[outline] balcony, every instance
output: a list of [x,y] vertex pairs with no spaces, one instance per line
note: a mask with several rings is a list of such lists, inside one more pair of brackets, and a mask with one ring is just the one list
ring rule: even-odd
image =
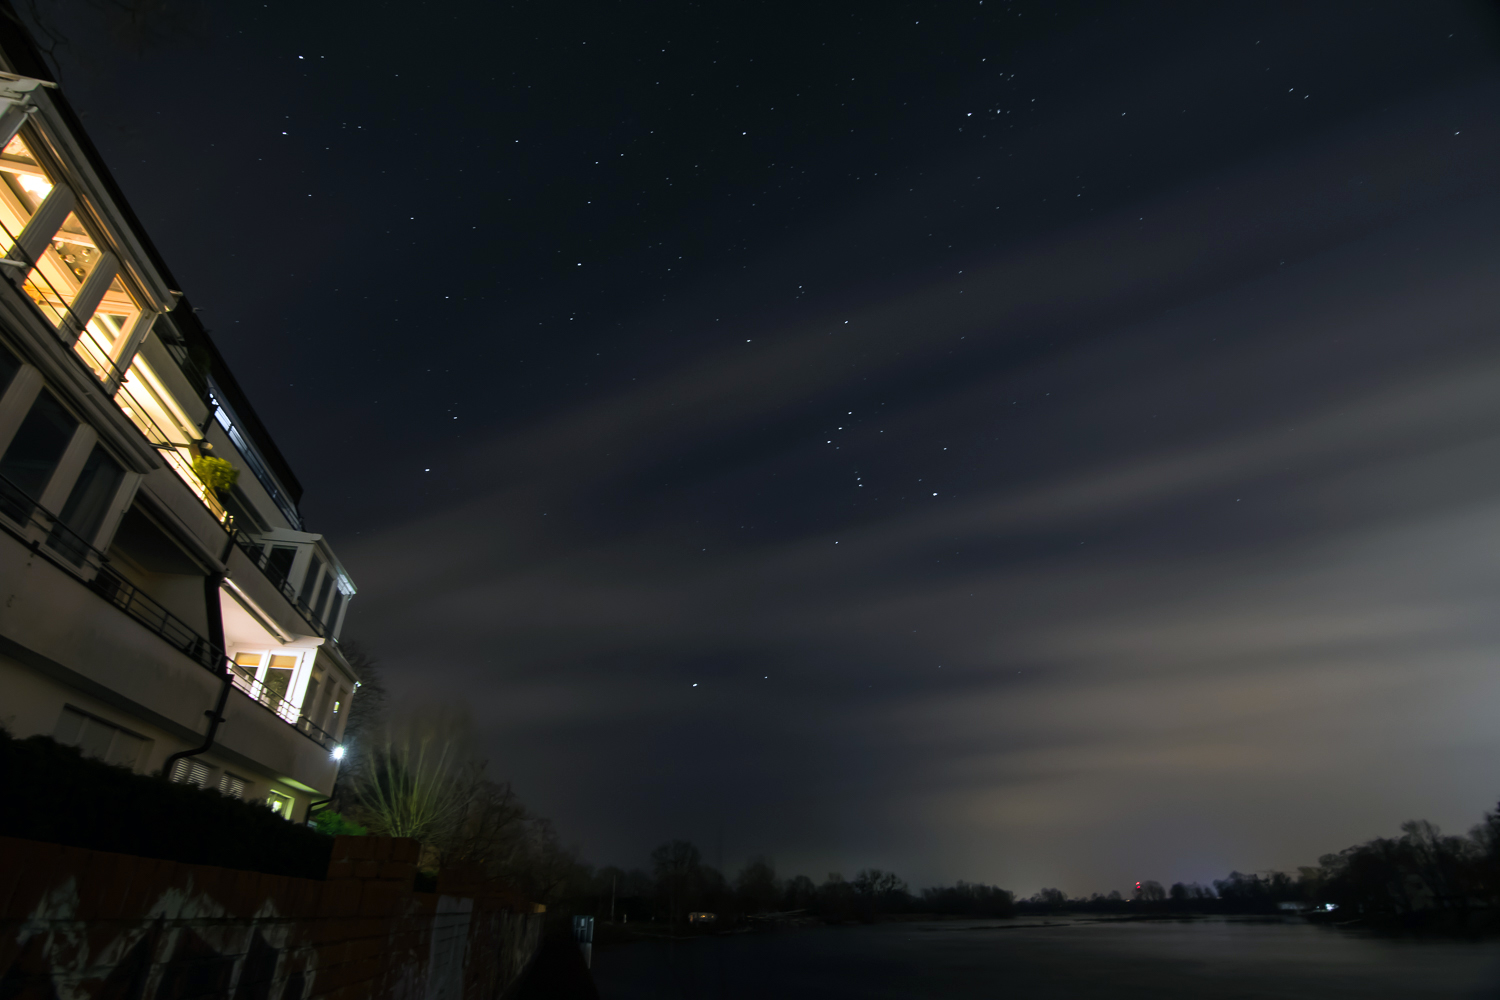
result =
[[87,542],[4,477],[0,477],[0,529],[63,571],[216,677],[223,678],[227,672],[235,689],[310,740],[332,753],[340,743],[304,716],[286,700],[245,679],[224,652],[114,570],[107,556]]
[[[231,520],[214,492],[200,480],[191,465],[190,436],[181,428],[196,425],[143,361],[135,358],[123,372],[110,352],[110,345],[121,337],[122,331],[107,323],[122,317],[79,315],[70,304],[72,297],[56,287],[38,261],[26,253],[13,233],[0,222],[0,236],[10,248],[9,257],[19,266],[4,268],[7,277],[18,285],[39,321],[56,332],[63,344],[71,346],[71,358],[88,372],[185,485],[222,526]],[[167,429],[174,424],[180,425],[175,435]]]
[[317,636],[331,639],[329,626],[313,611],[282,574],[278,573],[269,561],[270,546],[264,542],[256,540],[245,532],[231,529],[232,534],[236,545],[260,572],[265,580],[284,598]]

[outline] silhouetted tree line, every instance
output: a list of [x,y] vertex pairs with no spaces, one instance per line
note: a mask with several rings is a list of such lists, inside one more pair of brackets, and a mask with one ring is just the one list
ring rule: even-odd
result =
[[767,858],[752,858],[732,879],[704,863],[696,846],[678,839],[654,850],[649,869],[592,868],[576,864],[558,896],[571,911],[624,921],[682,924],[693,911],[715,913],[716,924],[782,919],[811,919],[832,922],[868,921],[899,916],[999,917],[1074,912],[1127,915],[1206,914],[1271,914],[1293,909],[1323,914],[1330,919],[1440,926],[1500,923],[1500,811],[1499,807],[1465,836],[1445,835],[1428,821],[1408,821],[1397,838],[1378,838],[1323,857],[1296,872],[1232,873],[1210,885],[1143,880],[1127,895],[1117,892],[1072,898],[1057,888],[1046,888],[1021,901],[998,887],[964,882],[914,891],[896,874],[872,868],[859,871],[851,880],[835,872],[818,884],[804,874],[782,879]]
[[1443,925],[1500,924],[1500,807],[1464,836],[1446,835],[1426,820],[1404,823],[1400,837],[1375,839],[1323,857],[1296,872],[1232,873],[1210,885],[1141,881],[1127,897],[1118,891],[1073,898],[1052,887],[1019,901],[1006,889],[964,881],[914,892],[896,874],[868,867],[850,879],[832,872],[820,884],[803,875],[782,879],[767,858],[753,858],[731,879],[704,862],[697,847],[677,839],[652,851],[649,869],[591,868],[561,843],[550,822],[525,810],[508,784],[488,779],[465,717],[450,710],[407,711],[395,721],[387,716],[378,663],[355,643],[344,646],[365,681],[345,731],[347,753],[330,807],[312,819],[323,832],[371,832],[415,837],[424,843],[423,866],[468,863],[563,911],[678,925],[695,912],[714,913],[718,922],[805,918],[834,922],[868,921],[896,915],[990,917],[1070,911],[1115,914],[1220,913],[1274,913],[1289,908],[1323,912],[1333,918]]
[[1317,865],[1300,867],[1296,873],[1276,871],[1248,874],[1236,871],[1210,885],[1175,883],[1168,890],[1152,880],[1139,883],[1128,898],[1117,892],[1070,899],[1057,889],[1046,889],[1016,904],[1017,912],[1034,914],[1066,911],[1108,913],[1211,913],[1234,914],[1276,913],[1289,909],[1324,913],[1329,919],[1439,926],[1467,926],[1500,923],[1500,811],[1499,807],[1466,835],[1446,835],[1428,821],[1408,821],[1399,837],[1375,839],[1320,858]]
[[658,847],[651,855],[650,869],[580,869],[578,878],[565,894],[566,904],[575,911],[621,922],[683,924],[691,913],[714,913],[716,927],[731,923],[802,919],[832,922],[871,921],[891,916],[920,914],[1001,917],[1013,914],[1013,894],[997,887],[963,882],[913,893],[906,882],[894,873],[873,868],[861,869],[852,879],[833,872],[820,884],[803,874],[781,879],[769,859],[752,858],[731,878],[703,862],[700,851],[688,841],[676,840]]

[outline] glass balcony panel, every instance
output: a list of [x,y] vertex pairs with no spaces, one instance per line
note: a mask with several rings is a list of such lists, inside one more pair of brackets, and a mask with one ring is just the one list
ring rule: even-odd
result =
[[157,446],[159,453],[178,476],[223,524],[227,514],[215,492],[201,481],[193,470],[188,448],[192,437],[187,431],[176,407],[172,405],[169,394],[144,359],[138,356],[133,361],[115,396],[116,403],[153,445]]
[[[70,306],[87,276],[101,256],[93,238],[87,234],[76,213],[69,213],[48,249],[41,254],[36,267],[29,272],[23,287],[26,293],[54,326],[60,326],[70,314]],[[75,321],[81,324],[89,318],[79,316]]]
[[36,161],[22,136],[17,135],[0,152],[0,253],[9,252],[19,234],[53,186],[51,177]]
[[124,347],[124,342],[141,311],[118,275],[111,284],[96,312],[86,325],[75,346],[76,351],[102,381],[107,382],[117,377],[118,369],[115,363]]
[[69,274],[77,286],[81,286],[102,255],[97,242],[86,230],[76,213],[70,213],[54,237],[49,249],[60,272]]

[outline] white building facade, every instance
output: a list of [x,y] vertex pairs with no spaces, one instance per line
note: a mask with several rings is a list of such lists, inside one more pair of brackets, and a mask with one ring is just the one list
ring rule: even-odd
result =
[[[343,730],[359,680],[337,641],[355,587],[324,537],[306,530],[298,510],[301,487],[139,225],[58,89],[37,79],[45,70],[28,39],[0,25],[0,725],[17,738],[43,733],[137,772],[158,772],[265,804],[291,819],[304,820],[311,802],[328,797],[336,780]],[[226,461],[239,472],[232,487],[206,485],[206,457]]]

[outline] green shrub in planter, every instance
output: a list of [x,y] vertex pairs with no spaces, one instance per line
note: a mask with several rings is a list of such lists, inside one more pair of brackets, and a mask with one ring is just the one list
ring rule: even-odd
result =
[[321,834],[334,837],[339,836],[366,836],[370,833],[367,828],[352,821],[332,810],[325,810],[314,813],[308,825]]
[[195,475],[208,487],[216,492],[229,489],[237,480],[240,471],[227,460],[207,455],[194,458],[192,466]]

